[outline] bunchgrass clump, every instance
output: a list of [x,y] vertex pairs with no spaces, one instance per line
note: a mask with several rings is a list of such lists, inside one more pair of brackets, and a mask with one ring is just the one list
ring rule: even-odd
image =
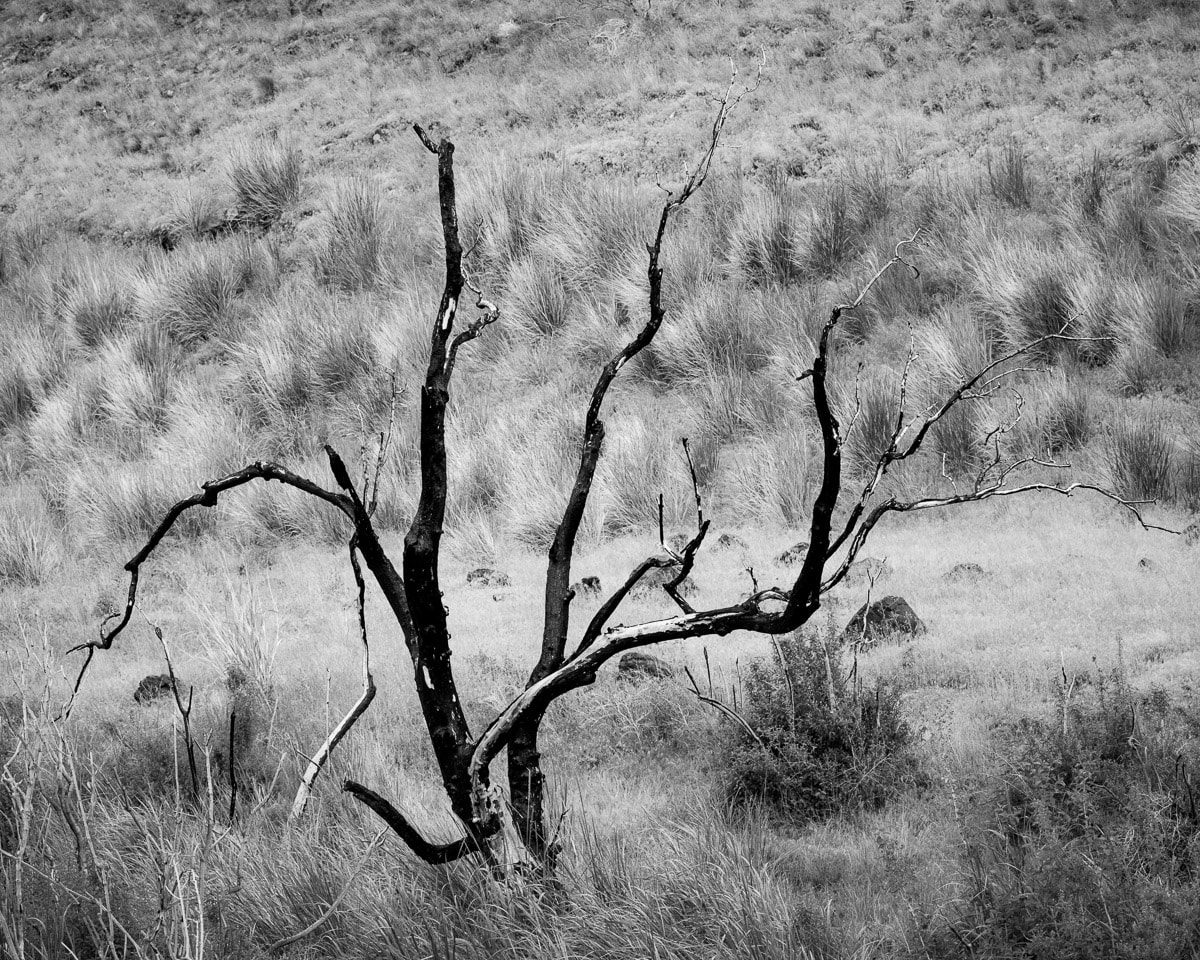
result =
[[12,586],[36,586],[45,582],[62,563],[63,553],[60,537],[47,518],[39,511],[24,509],[19,505],[7,507],[0,512],[0,583]]
[[1170,500],[1173,495],[1173,441],[1161,419],[1152,415],[1144,416],[1127,415],[1115,422],[1109,440],[1109,461],[1115,489],[1120,495],[1133,500]]
[[337,289],[354,292],[372,289],[382,281],[386,274],[386,259],[389,225],[380,190],[373,181],[356,179],[339,187],[331,210],[326,244],[317,256],[316,271],[322,282]]
[[988,184],[993,195],[1002,202],[1012,207],[1018,208],[1029,207],[1033,197],[1033,185],[1024,152],[1016,140],[1009,140],[1003,147],[998,156],[988,155],[987,162],[987,172]]
[[804,210],[794,188],[783,174],[777,173],[769,177],[761,191],[752,194],[745,200],[729,235],[728,246],[731,265],[749,283],[755,285],[788,284],[802,277]]
[[300,198],[303,169],[303,160],[298,150],[277,140],[259,139],[242,146],[231,158],[229,169],[230,180],[234,191],[239,220],[256,228],[266,229],[278,222],[288,208]]
[[186,348],[194,348],[205,342],[232,332],[229,326],[235,302],[250,281],[245,264],[224,249],[199,243],[159,261],[145,281],[136,302],[136,316],[143,322],[161,327],[173,341]]

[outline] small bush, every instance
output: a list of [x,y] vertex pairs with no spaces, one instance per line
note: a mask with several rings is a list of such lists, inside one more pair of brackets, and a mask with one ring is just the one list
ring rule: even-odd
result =
[[1080,210],[1086,219],[1095,220],[1099,215],[1103,206],[1110,179],[1109,165],[1098,151],[1094,151],[1090,162],[1083,170],[1078,179],[1077,185]]
[[1155,348],[1164,356],[1172,357],[1191,347],[1195,341],[1194,318],[1190,316],[1185,298],[1178,289],[1167,282],[1161,281],[1152,285],[1147,292],[1147,313],[1150,337]]
[[524,259],[512,265],[508,274],[505,304],[511,322],[509,326],[520,330],[522,337],[548,336],[565,328],[572,317],[573,305],[571,296],[553,264],[532,259]]
[[299,199],[302,177],[302,158],[298,151],[276,141],[259,139],[241,148],[231,157],[229,173],[235,195],[239,220],[263,230],[278,222],[288,207]]
[[771,660],[753,664],[746,681],[742,714],[759,739],[733,725],[726,747],[724,790],[734,804],[761,804],[792,817],[809,818],[827,815],[844,809],[877,808],[916,780],[916,767],[909,746],[909,731],[901,715],[898,690],[881,681],[869,689],[847,671],[845,646],[830,623],[823,636],[812,630],[777,640]]
[[1197,759],[1195,723],[1160,690],[1141,698],[1131,688],[1121,665],[1061,686],[1053,718],[1023,720],[1015,727],[1014,757],[1004,764],[1001,786],[969,813],[960,815],[963,894],[949,915],[935,922],[936,936],[925,939],[926,957],[1115,958],[1154,960],[1194,955],[1200,912],[1200,822],[1192,778]]

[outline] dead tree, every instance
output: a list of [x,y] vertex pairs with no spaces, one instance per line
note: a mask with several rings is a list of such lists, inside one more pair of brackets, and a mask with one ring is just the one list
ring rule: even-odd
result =
[[[277,464],[261,461],[202,485],[200,492],[176,503],[125,568],[131,576],[126,605],[116,624],[79,648],[85,655],[76,691],[96,651],[109,648],[129,622],[135,606],[141,567],[186,510],[214,506],[222,494],[251,481],[277,481],[323,501],[349,518],[353,531],[348,547],[356,581],[364,655],[364,693],[323,747],[323,759],[369,704],[375,689],[366,652],[364,563],[389,606],[404,639],[423,716],[450,806],[464,828],[462,837],[450,843],[432,843],[386,799],[362,784],[347,780],[343,789],[378,815],[423,860],[436,864],[475,854],[501,873],[541,869],[554,861],[544,822],[544,779],[537,740],[542,719],[553,701],[594,682],[601,668],[619,653],[669,640],[726,635],[737,630],[778,636],[798,629],[818,611],[824,595],[843,579],[878,522],[888,515],[1042,491],[1066,496],[1090,490],[1119,503],[1147,528],[1135,503],[1088,483],[1017,482],[1020,469],[1037,463],[1048,469],[1059,465],[1031,458],[1009,459],[1004,445],[1021,412],[986,434],[988,455],[971,481],[951,494],[910,500],[876,496],[889,469],[916,456],[936,425],[960,404],[992,396],[1048,342],[1073,339],[1065,328],[1013,350],[963,379],[939,402],[910,417],[905,408],[914,352],[903,371],[889,444],[838,520],[834,516],[844,495],[843,446],[856,418],[843,429],[830,398],[829,365],[839,321],[862,301],[887,269],[911,269],[904,241],[853,302],[834,307],[815,344],[815,358],[798,379],[809,382],[821,439],[822,479],[812,507],[808,552],[792,584],[760,590],[732,606],[695,609],[677,590],[692,569],[710,528],[697,500],[697,530],[678,551],[667,546],[643,560],[602,604],[571,645],[572,557],[604,443],[603,407],[608,391],[622,369],[652,342],[663,324],[661,245],[671,220],[704,183],[736,95],[732,83],[719,104],[704,155],[680,189],[667,193],[648,251],[649,316],[643,327],[600,370],[587,408],[576,475],[548,554],[541,649],[524,688],[484,730],[474,734],[463,716],[438,570],[447,494],[445,419],[457,353],[499,318],[499,310],[470,285],[464,271],[455,195],[454,146],[448,139],[434,140],[419,126],[413,127],[425,149],[435,156],[445,257],[445,286],[432,324],[428,365],[420,396],[420,495],[398,569],[382,547],[373,522],[375,492],[366,474],[357,486],[336,450],[324,448],[338,489],[332,491]],[[675,572],[662,587],[678,607],[676,615],[648,622],[610,626],[615,613],[641,579],[656,568]],[[492,779],[494,760],[507,748],[507,795]],[[297,813],[320,768],[306,770],[297,798]],[[477,313],[460,329],[458,322],[471,291]]]

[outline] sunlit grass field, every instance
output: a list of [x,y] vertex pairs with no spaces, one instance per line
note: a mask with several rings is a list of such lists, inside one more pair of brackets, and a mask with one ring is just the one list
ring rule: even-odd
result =
[[[554,707],[543,734],[560,868],[553,884],[502,885],[476,866],[426,867],[338,789],[347,776],[380,790],[436,838],[457,836],[413,695],[402,639],[374,594],[365,608],[379,698],[332,758],[301,821],[286,819],[303,765],[360,692],[363,666],[345,524],[321,504],[271,483],[245,487],[189,518],[146,567],[134,623],[95,663],[66,720],[60,718],[86,641],[125,599],[124,565],[172,502],[254,459],[273,459],[331,485],[322,444],[369,464],[389,431],[376,523],[397,556],[417,498],[416,400],[442,277],[434,169],[408,126],[416,120],[454,141],[467,269],[502,315],[460,358],[448,425],[451,487],[442,573],[464,708],[476,732],[523,687],[539,646],[547,545],[561,513],[594,374],[646,318],[646,231],[700,152],[732,68],[752,89],[732,116],[708,182],[669,231],[663,249],[665,326],[607,398],[608,437],[573,572],[614,588],[657,544],[660,494],[667,535],[694,528],[694,495],[680,440],[687,436],[712,533],[696,567],[697,604],[721,605],[796,574],[779,557],[806,534],[821,448],[803,371],[821,323],[914,233],[913,270],[892,270],[841,325],[834,363],[838,412],[857,424],[845,447],[848,498],[888,438],[905,358],[914,352],[909,402],[919,412],[968,369],[1065,323],[1082,339],[1046,351],[1000,395],[965,405],[879,493],[909,496],[970,483],[988,429],[1020,412],[1006,455],[1038,458],[1037,478],[1083,478],[1140,501],[1148,521],[1183,531],[1200,503],[1197,362],[1200,310],[1200,24],[1190,4],[1165,0],[832,0],[822,3],[434,4],[56,0],[0,7],[0,159],[0,953],[26,957],[1185,957],[1200,956],[1196,546],[1089,495],[1005,500],[882,523],[866,550],[887,572],[835,588],[805,636],[842,658],[855,696],[895,696],[904,722],[902,778],[851,764],[866,801],[819,812],[745,798],[747,744],[691,689],[752,710],[776,648],[745,634],[662,646],[673,677],[628,684],[610,671]],[[837,638],[860,605],[888,594],[906,598],[928,631],[856,653]],[[139,680],[166,671],[166,655],[192,697],[187,729],[174,702],[134,703]],[[668,597],[630,597],[615,619],[627,623],[672,613]],[[480,565],[504,571],[508,586],[468,585]],[[599,601],[581,595],[572,605],[577,624]],[[947,578],[959,563],[979,564],[982,576]]]

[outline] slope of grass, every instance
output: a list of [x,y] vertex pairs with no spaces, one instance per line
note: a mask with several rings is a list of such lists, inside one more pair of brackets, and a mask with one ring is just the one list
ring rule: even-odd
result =
[[[855,677],[896,688],[921,775],[881,811],[845,810],[813,823],[723,807],[716,786],[725,728],[677,681],[630,688],[609,677],[553,712],[544,737],[564,851],[562,887],[519,897],[466,868],[422,869],[335,792],[341,775],[374,784],[443,836],[453,833],[402,664],[380,643],[380,702],[335,758],[304,824],[283,825],[299,764],[359,687],[341,518],[293,492],[258,486],[190,519],[143,582],[142,601],[195,694],[201,777],[214,796],[195,803],[172,709],[132,705],[137,679],[163,670],[161,646],[145,629],[105,656],[70,724],[52,724],[64,653],[124,600],[118,570],[173,500],[255,458],[274,458],[327,484],[324,442],[368,463],[390,429],[377,523],[393,538],[405,529],[416,499],[416,399],[442,265],[432,162],[407,127],[415,119],[454,139],[467,267],[502,319],[461,354],[451,408],[446,583],[468,718],[478,727],[524,683],[537,633],[543,551],[560,512],[595,371],[647,317],[644,241],[663,195],[701,148],[732,57],[744,81],[763,63],[762,83],[733,116],[710,179],[664,243],[666,326],[608,398],[608,445],[582,531],[578,572],[614,585],[648,549],[662,494],[669,532],[693,522],[690,482],[679,439],[687,436],[710,516],[747,545],[706,554],[696,575],[704,602],[727,603],[790,574],[776,559],[803,534],[820,463],[805,370],[821,323],[920,227],[911,270],[892,271],[842,326],[834,366],[852,480],[887,440],[900,370],[915,344],[910,411],[934,401],[966,371],[1027,338],[1060,330],[1097,339],[1049,345],[1009,391],[972,404],[891,480],[892,493],[952,489],[978,465],[980,435],[1021,409],[1010,454],[1055,460],[1151,505],[1151,517],[1182,527],[1197,504],[1200,161],[1197,12],[1181,1],[835,0],[811,4],[499,4],[54,0],[0,5],[0,123],[19,134],[0,143],[0,642],[6,658],[0,728],[0,935],[27,909],[25,956],[128,955],[132,943],[174,956],[890,956],[1186,955],[1197,904],[1194,833],[1162,757],[1194,754],[1194,553],[1088,504],[983,506],[950,520],[901,520],[877,532],[871,550],[891,571],[873,590],[906,595],[931,628],[921,639],[864,654]],[[735,636],[709,645],[718,688],[735,690],[765,641]],[[465,570],[481,564],[507,569],[514,587],[495,594],[464,586]],[[835,629],[866,599],[864,584],[839,588],[827,603]],[[1155,729],[1111,757],[1113,721],[1130,714]],[[662,651],[700,676],[702,642]],[[629,600],[628,619],[669,613],[654,594]],[[230,762],[243,786],[237,824],[226,826]],[[968,559],[987,574],[966,584],[942,576]],[[1104,807],[1087,785],[1100,777],[1121,800]],[[1102,679],[1120,674],[1120,698],[1097,699]],[[1061,789],[1064,756],[1087,782]],[[394,635],[372,599],[371,634]]]

